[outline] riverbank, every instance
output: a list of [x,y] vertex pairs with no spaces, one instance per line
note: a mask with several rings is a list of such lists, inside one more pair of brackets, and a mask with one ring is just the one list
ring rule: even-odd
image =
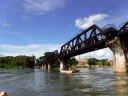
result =
[[1,66],[0,69],[8,69],[6,70],[11,69],[16,70],[20,69],[18,70],[27,69],[33,69],[31,68],[21,66],[17,66],[13,67],[11,66],[7,66],[3,68]]

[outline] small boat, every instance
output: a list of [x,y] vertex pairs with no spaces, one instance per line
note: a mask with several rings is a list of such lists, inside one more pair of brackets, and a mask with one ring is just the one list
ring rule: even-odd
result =
[[80,72],[80,70],[76,69],[72,69],[74,70],[60,70],[61,73],[67,73],[68,74]]
[[74,73],[80,72],[80,70],[78,69],[74,69],[73,72]]
[[73,70],[60,70],[61,73],[65,73],[69,74],[73,73]]

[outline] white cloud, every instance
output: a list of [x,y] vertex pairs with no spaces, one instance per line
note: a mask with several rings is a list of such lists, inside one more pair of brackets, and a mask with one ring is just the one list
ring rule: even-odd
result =
[[4,45],[0,45],[0,54],[4,56],[12,56],[25,55],[30,56],[35,55],[33,56],[39,57],[43,55],[44,53],[45,52],[50,51],[54,51],[58,49],[60,49],[61,44],[33,44],[24,46],[18,45],[12,45],[2,44]]
[[23,6],[26,11],[31,12],[35,12],[36,14],[40,14],[41,15],[45,13],[46,12],[52,11],[56,9],[61,8],[65,6],[67,0],[24,0]]
[[92,16],[82,18],[76,19],[75,24],[78,28],[83,29],[87,28],[96,23],[102,20],[106,17],[108,17],[108,15],[106,14],[93,14],[95,15],[90,15]]
[[[95,51],[83,54],[84,55],[80,55],[81,58],[91,58],[104,59],[113,59],[113,55],[112,51],[108,48],[104,48],[106,49],[102,49]],[[78,59],[79,59],[79,56],[75,57]]]

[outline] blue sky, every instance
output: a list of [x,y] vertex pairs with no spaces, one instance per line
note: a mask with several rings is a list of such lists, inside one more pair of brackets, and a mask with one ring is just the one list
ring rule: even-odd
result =
[[[12,56],[21,55],[34,55],[38,57],[42,55],[43,55],[44,52],[49,51],[53,51],[60,48],[60,46],[66,42],[80,32],[80,30],[86,29],[88,27],[95,23],[102,27],[108,24],[114,24],[118,26],[118,25],[123,23],[127,21],[128,19],[128,15],[127,10],[128,8],[127,3],[128,5],[128,0],[0,0],[0,54],[5,56],[8,55],[14,55]],[[105,49],[109,54],[106,55],[104,50],[99,51],[97,56],[98,58],[103,57],[104,54],[104,58],[112,58],[112,52],[109,51],[111,50]],[[93,55],[95,53],[89,53],[87,56]]]

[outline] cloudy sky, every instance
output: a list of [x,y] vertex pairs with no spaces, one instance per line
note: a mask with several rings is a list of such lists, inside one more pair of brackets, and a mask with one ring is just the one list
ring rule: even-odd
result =
[[[82,30],[87,28],[93,24],[96,24],[102,27],[108,24],[114,24],[118,26],[128,20],[128,15],[127,10],[128,8],[127,3],[128,5],[128,0],[0,0],[0,55],[2,56],[6,56],[10,55],[14,56],[19,55],[34,55],[38,57],[42,55],[43,55],[44,52],[49,51],[53,51],[60,48],[60,46],[69,40],[77,34]],[[112,59],[112,53],[108,48],[106,49],[97,51],[82,55],[82,57],[90,57],[105,58]]]

